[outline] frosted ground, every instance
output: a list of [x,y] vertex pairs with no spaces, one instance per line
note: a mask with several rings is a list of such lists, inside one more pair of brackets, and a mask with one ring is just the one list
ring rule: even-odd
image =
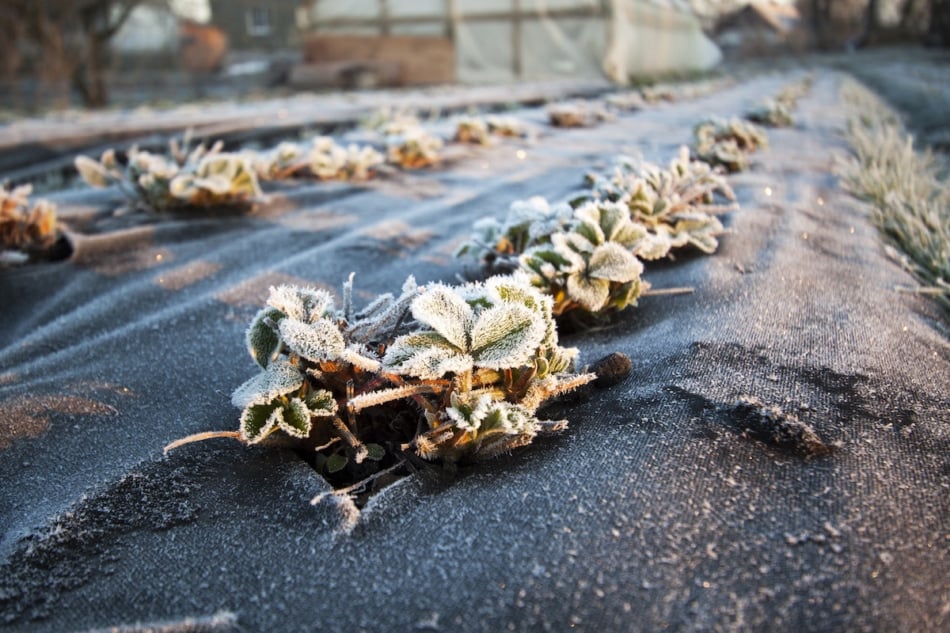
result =
[[[352,270],[367,295],[396,290],[409,273],[421,282],[454,281],[466,265],[451,255],[477,217],[503,213],[512,200],[538,194],[560,200],[580,188],[584,174],[627,152],[666,164],[704,115],[734,115],[803,75],[794,68],[719,86],[712,94],[648,107],[590,129],[550,130],[540,107],[511,112],[541,130],[534,140],[456,149],[441,168],[390,176],[361,185],[301,183],[273,188],[270,201],[249,214],[112,216],[120,196],[75,188],[54,196],[75,234],[71,259],[0,271],[4,308],[0,315],[0,527],[0,610],[6,631],[144,630],[135,623],[166,623],[174,630],[271,631],[498,630],[944,630],[949,616],[950,346],[940,329],[946,315],[924,297],[894,291],[914,281],[886,255],[863,206],[842,191],[833,173],[835,156],[844,151],[840,71],[817,70],[794,127],[770,132],[770,149],[757,155],[750,170],[729,178],[741,202],[717,253],[647,268],[645,276],[656,288],[693,286],[692,295],[648,297],[608,327],[562,336],[589,363],[615,350],[628,354],[634,367],[624,383],[561,402],[555,412],[572,420],[566,431],[451,477],[425,469],[379,492],[361,511],[343,501],[308,502],[328,484],[294,453],[277,447],[248,448],[224,440],[194,444],[162,457],[163,445],[193,432],[236,428],[229,393],[256,371],[244,348],[243,331],[272,284],[290,281],[336,290]],[[834,451],[819,456],[783,449],[753,433],[741,396],[750,396],[805,421]]]

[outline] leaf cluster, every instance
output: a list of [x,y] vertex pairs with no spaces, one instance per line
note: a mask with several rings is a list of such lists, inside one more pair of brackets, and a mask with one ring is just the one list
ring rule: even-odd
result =
[[187,207],[208,207],[250,204],[262,197],[256,173],[249,158],[245,155],[223,152],[221,142],[209,148],[202,144],[189,150],[187,137],[181,146],[176,140],[170,141],[168,154],[156,154],[133,147],[128,151],[125,163],[120,163],[114,150],[106,150],[98,161],[83,155],[75,157],[75,167],[87,184],[99,188],[117,185],[133,202],[158,211]]
[[767,135],[764,129],[753,123],[735,117],[730,119],[712,118],[697,124],[694,129],[695,143],[695,152],[698,158],[712,165],[720,165],[730,172],[744,171],[748,166],[750,154],[768,145]]
[[374,175],[375,171],[385,160],[384,156],[371,146],[361,146],[350,144],[344,147],[336,143],[331,137],[321,136],[313,139],[308,143],[283,142],[271,151],[255,157],[253,162],[256,171],[261,180],[280,180],[297,177],[311,177],[323,180],[344,180],[357,181],[368,180]]
[[736,209],[735,194],[722,173],[705,161],[692,159],[688,148],[684,146],[665,168],[650,162],[636,160],[623,156],[618,158],[612,170],[605,175],[592,174],[588,176],[592,198],[619,202],[626,206],[633,221],[646,227],[648,237],[637,252],[637,256],[648,261],[669,257],[673,250],[691,246],[711,255],[718,247],[718,237],[724,230],[717,216]]
[[795,124],[792,112],[797,106],[798,101],[810,91],[813,79],[810,75],[801,80],[788,84],[779,91],[774,98],[767,98],[751,108],[745,114],[745,118],[754,123],[770,127],[789,127]]
[[648,285],[641,278],[643,266],[640,260],[654,260],[671,256],[672,250],[690,245],[708,254],[715,251],[723,227],[716,215],[735,208],[721,201],[735,201],[735,196],[722,174],[704,162],[692,160],[685,146],[666,168],[621,157],[608,175],[588,175],[589,190],[569,202],[552,205],[541,196],[513,203],[505,219],[483,218],[474,224],[472,237],[457,250],[456,255],[476,258],[488,273],[522,270],[534,284],[554,299],[554,315],[576,310],[593,313],[617,310],[633,305]]
[[591,381],[595,376],[571,372],[577,349],[559,347],[550,301],[522,277],[502,276],[460,286],[433,284],[419,288],[410,276],[398,296],[384,294],[359,311],[352,310],[352,276],[344,286],[342,307],[324,290],[291,286],[272,287],[267,304],[254,318],[246,333],[247,349],[262,371],[235,390],[231,402],[241,409],[240,439],[254,445],[278,431],[317,451],[316,464],[330,475],[345,469],[365,473],[367,465],[409,452],[425,459],[463,460],[486,458],[527,443],[543,430],[563,427],[565,422],[545,422],[536,417],[537,408],[547,399]]
[[443,145],[443,141],[420,126],[408,127],[398,134],[391,134],[386,137],[387,160],[406,169],[417,169],[431,166],[437,164],[441,159],[440,151]]
[[39,251],[50,247],[57,237],[57,223],[55,205],[48,201],[42,199],[31,202],[28,197],[32,192],[32,185],[24,185],[11,189],[4,185],[0,185],[0,251],[16,251],[27,253]]
[[613,116],[599,101],[581,100],[575,100],[552,104],[547,107],[547,114],[550,122],[553,126],[571,128],[596,126],[602,122],[612,120]]

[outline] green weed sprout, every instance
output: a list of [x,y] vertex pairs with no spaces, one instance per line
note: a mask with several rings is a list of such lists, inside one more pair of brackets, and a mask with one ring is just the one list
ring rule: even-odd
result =
[[372,147],[353,144],[343,147],[326,135],[314,139],[308,144],[285,142],[255,160],[255,168],[261,180],[280,180],[302,176],[317,178],[323,180],[338,180],[361,181],[372,178],[377,168],[385,162],[384,156]]
[[748,167],[750,154],[767,145],[767,135],[764,129],[750,122],[736,118],[728,119],[712,118],[697,124],[694,130],[695,142],[695,152],[698,158],[713,165],[720,165],[731,172],[742,171]]
[[0,254],[4,255],[4,260],[9,253],[15,261],[17,252],[24,257],[46,250],[55,242],[58,228],[55,209],[55,205],[45,200],[37,200],[31,203],[28,196],[32,193],[32,185],[27,184],[11,189],[4,185],[0,185]]
[[133,148],[129,150],[125,167],[120,164],[113,149],[105,151],[98,161],[82,155],[75,157],[75,167],[87,184],[100,188],[116,185],[135,203],[157,211],[188,207],[228,206],[249,204],[263,197],[255,172],[248,157],[238,154],[222,152],[220,142],[209,148],[202,144],[191,150],[187,149],[187,140],[182,146],[174,140],[170,142],[168,155],[159,155]]

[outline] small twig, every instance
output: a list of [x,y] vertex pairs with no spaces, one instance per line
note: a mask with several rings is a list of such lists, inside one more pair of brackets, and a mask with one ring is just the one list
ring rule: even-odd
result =
[[240,432],[234,431],[211,431],[193,434],[174,441],[164,447],[163,452],[165,454],[184,445],[209,439],[220,438],[226,437],[236,439],[240,441],[241,437]]
[[368,450],[339,416],[333,416],[332,423],[339,436],[355,453],[354,460],[357,464],[361,464],[368,455]]
[[673,287],[669,288],[649,289],[641,293],[641,296],[656,296],[673,295],[690,294],[696,291],[694,287]]
[[895,291],[903,293],[928,295],[931,296],[940,296],[946,294],[950,291],[936,286],[920,286],[918,287],[894,286]]
[[361,489],[374,481],[383,475],[391,473],[406,464],[407,459],[403,459],[392,466],[371,475],[358,482],[346,487],[327,492],[320,493],[311,500],[311,505],[316,505],[329,496],[344,496]]
[[334,437],[326,443],[322,445],[315,447],[314,451],[317,452],[326,449],[342,440],[338,437]]

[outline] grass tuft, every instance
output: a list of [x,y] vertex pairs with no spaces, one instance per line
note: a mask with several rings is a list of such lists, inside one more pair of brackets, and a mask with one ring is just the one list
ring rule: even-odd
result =
[[871,219],[878,229],[903,252],[902,263],[918,277],[922,285],[918,291],[932,296],[950,312],[950,190],[942,184],[946,181],[946,165],[930,152],[915,150],[912,136],[907,134],[897,114],[872,92],[856,81],[850,80],[841,87],[842,97],[852,110],[847,127],[847,137],[854,155],[842,162],[839,172],[845,187],[853,195],[871,204]]

